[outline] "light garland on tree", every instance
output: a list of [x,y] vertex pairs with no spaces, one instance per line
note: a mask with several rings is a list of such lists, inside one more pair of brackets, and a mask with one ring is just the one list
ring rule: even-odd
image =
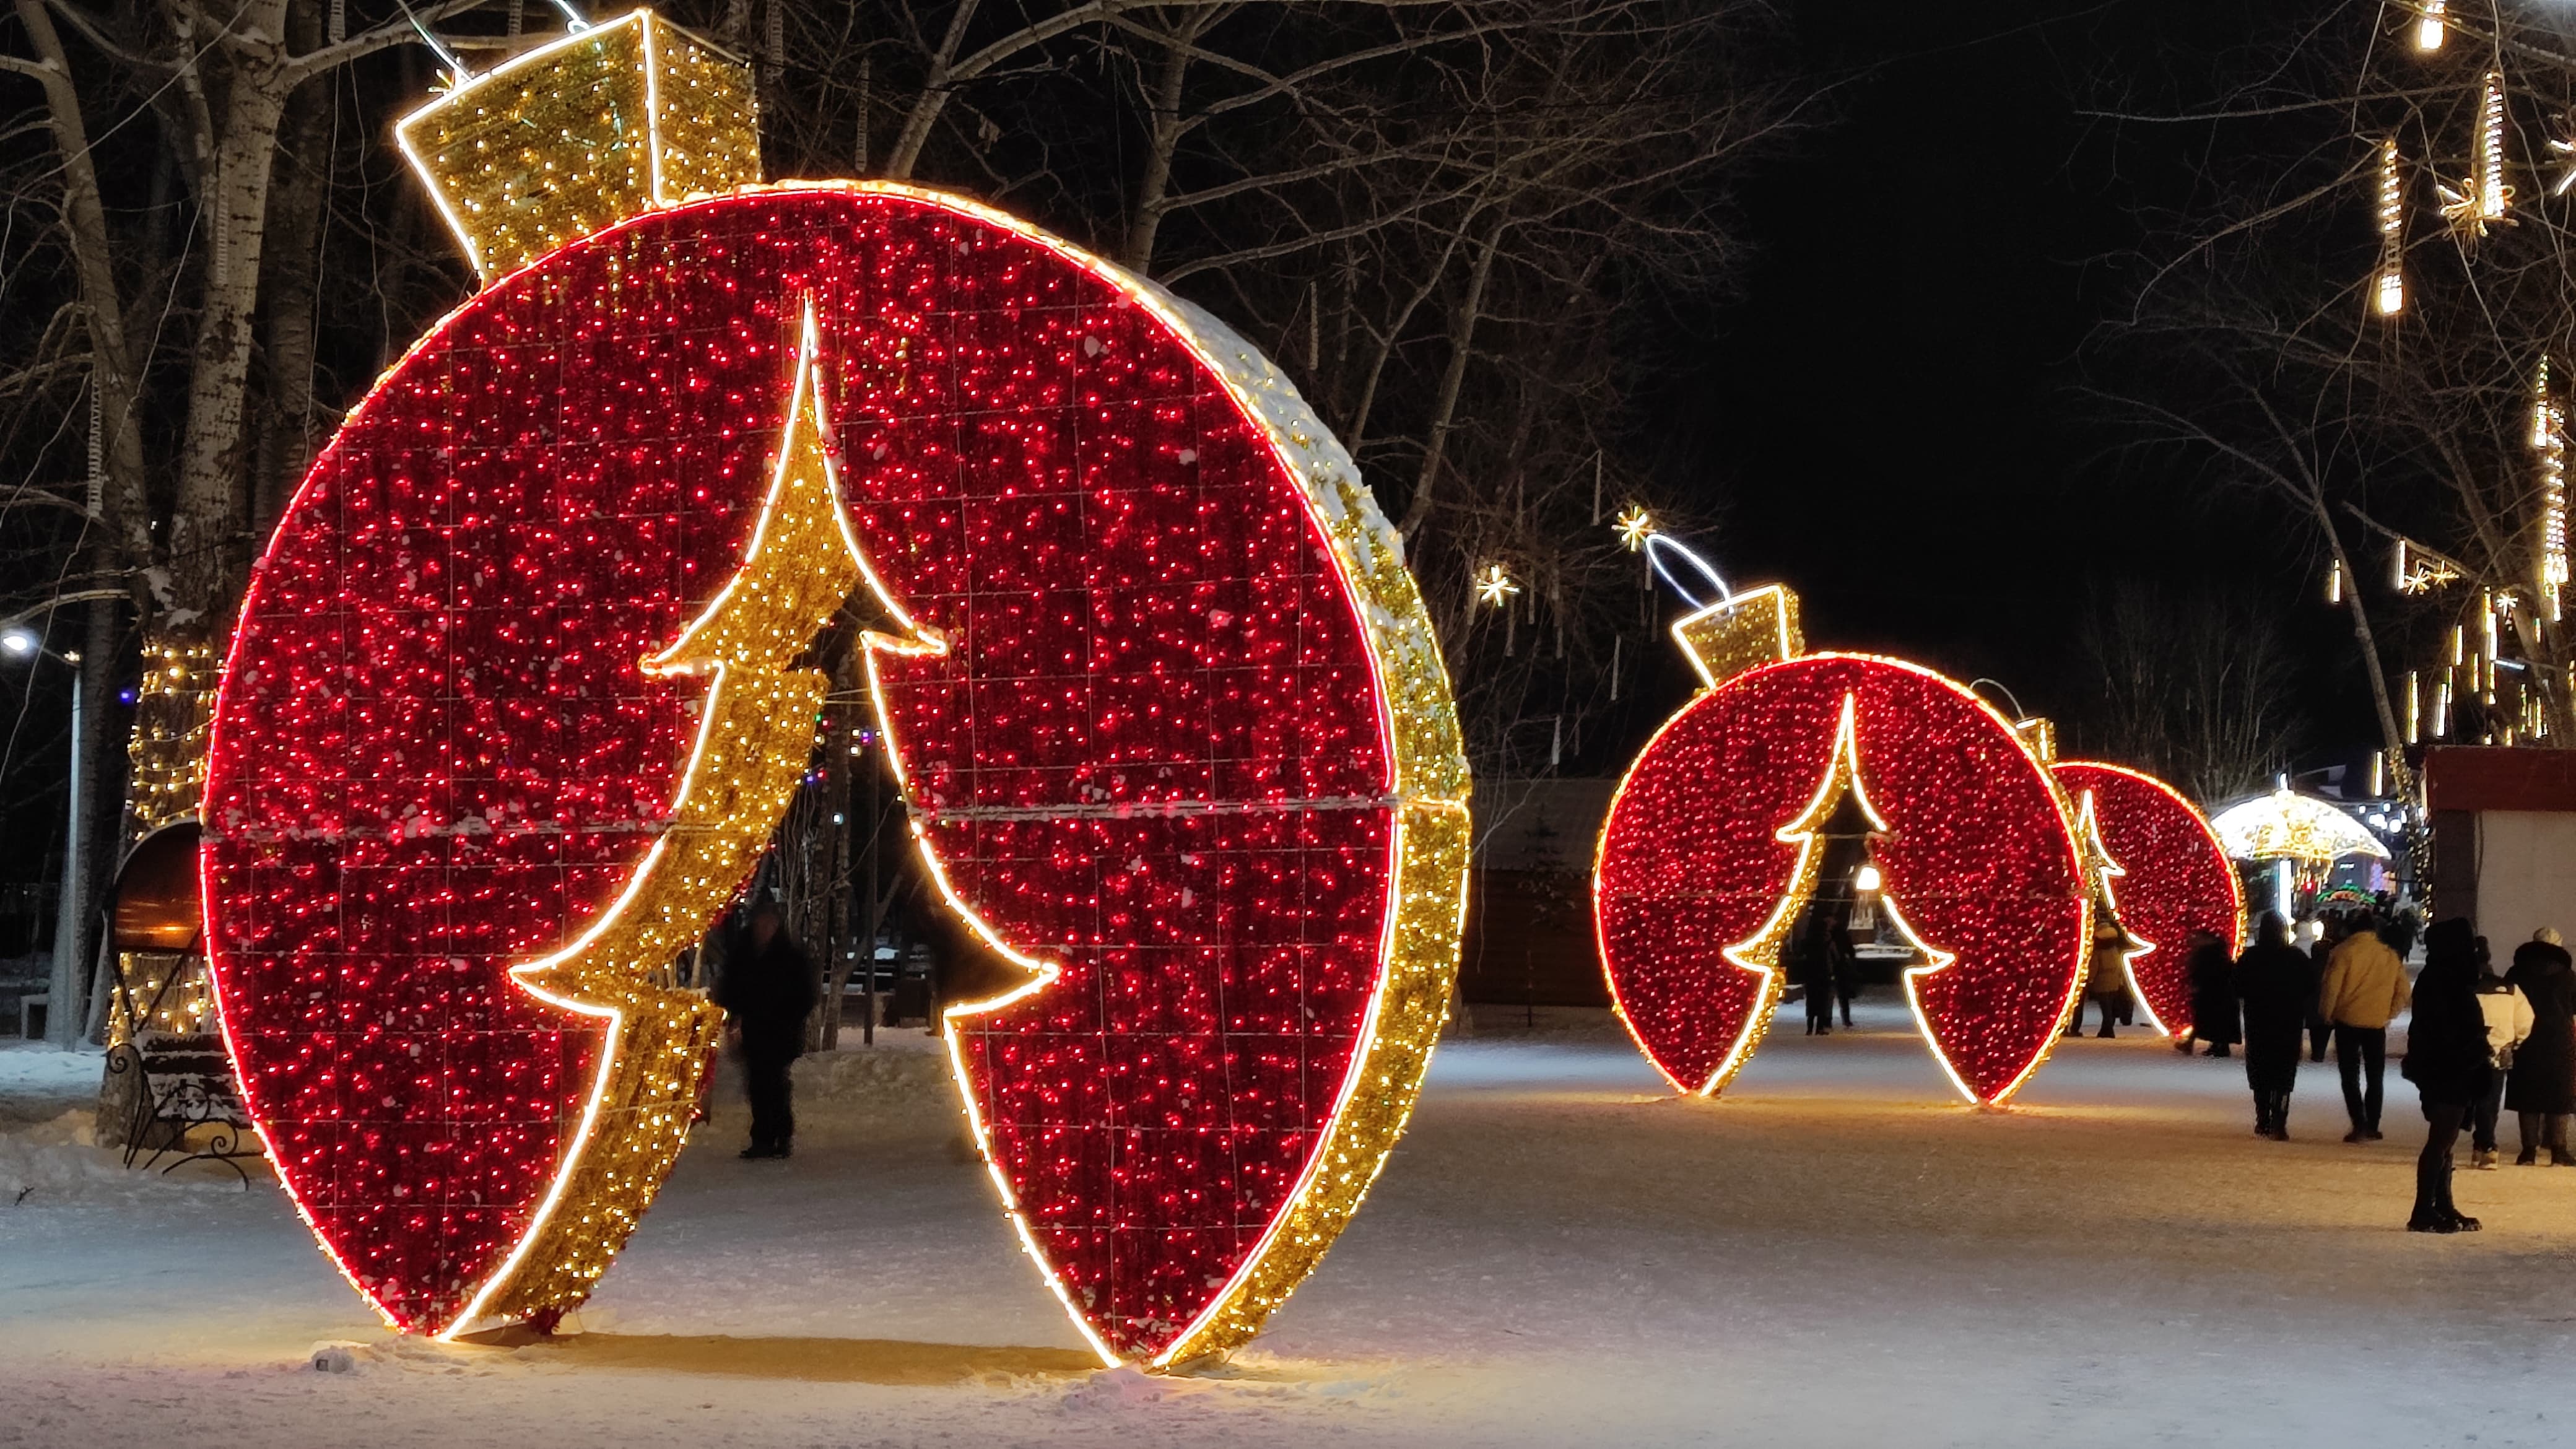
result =
[[214,646],[192,635],[147,638],[142,649],[143,669],[128,748],[130,768],[127,787],[132,838],[138,840],[155,829],[197,814],[204,784],[207,735],[212,713],[213,686],[219,664]]
[[2535,371],[2531,442],[2540,459],[2541,503],[2539,512],[2538,583],[2537,593],[2540,612],[2552,623],[2561,618],[2563,592],[2568,581],[2565,413],[2563,407],[2552,392],[2548,359],[2544,354]]
[[2447,0],[2424,0],[2415,29],[2415,46],[2418,51],[2427,53],[2440,50],[2445,42]]
[[2397,139],[2391,136],[2380,147],[2377,220],[2380,243],[2379,260],[2373,292],[2373,304],[2378,315],[2385,317],[2397,316],[2405,307],[2404,255],[2404,196],[2402,168]]
[[2467,239],[2482,238],[2492,224],[2510,224],[2511,187],[2504,180],[2506,98],[2502,71],[2490,70],[2483,77],[2478,123],[2472,139],[2470,173],[2457,188],[2441,186],[2444,216]]
[[[1399,543],[1339,447],[1267,359],[1203,312],[998,210],[898,183],[758,185],[679,205],[668,150],[695,144],[697,175],[748,176],[753,158],[692,137],[747,137],[748,75],[712,50],[695,86],[674,87],[687,37],[631,15],[461,85],[442,104],[590,145],[577,165],[421,115],[403,133],[491,285],[417,343],[352,413],[290,508],[257,571],[225,672],[209,783],[208,918],[228,1042],[290,1194],[331,1257],[396,1327],[446,1333],[577,1304],[631,1229],[680,1144],[713,1016],[654,981],[743,877],[812,754],[816,676],[790,664],[857,580],[893,630],[867,636],[871,693],[938,893],[1027,981],[944,1017],[970,1124],[1022,1240],[1102,1358],[1165,1366],[1244,1342],[1323,1256],[1402,1133],[1445,1013],[1463,916],[1469,786],[1445,670]],[[666,113],[701,104],[722,114],[694,130]]]

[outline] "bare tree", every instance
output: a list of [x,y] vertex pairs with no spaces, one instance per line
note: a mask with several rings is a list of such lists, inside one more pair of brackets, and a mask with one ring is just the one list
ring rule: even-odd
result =
[[2200,484],[2256,489],[2314,541],[2323,587],[2348,611],[2389,757],[2402,775],[2404,747],[2451,729],[2446,702],[2469,704],[2480,740],[2576,745],[2564,560],[2566,417],[2576,314],[2565,181],[2576,150],[2576,45],[2565,13],[2541,6],[2383,6],[2355,0],[2244,58],[2245,82],[2209,104],[2119,111],[2121,122],[2205,127],[2213,145],[2200,208],[2166,222],[2167,243],[2150,259],[2137,304],[2100,352],[2151,441],[2197,461]]
[[2069,722],[2074,740],[2087,755],[2137,764],[2210,805],[2261,787],[2283,766],[2300,730],[2292,699],[2296,662],[2277,613],[2260,600],[2233,592],[2167,590],[2136,580],[2121,580],[2096,589],[2079,621],[2078,640],[2094,690]]

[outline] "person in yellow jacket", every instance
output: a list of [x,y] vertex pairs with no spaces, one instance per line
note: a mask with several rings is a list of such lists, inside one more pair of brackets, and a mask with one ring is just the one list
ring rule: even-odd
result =
[[2410,987],[2402,961],[2377,933],[2375,921],[2366,913],[2354,921],[2350,934],[2333,949],[2319,984],[2319,1014],[2332,1027],[2342,1088],[2352,1129],[2344,1139],[2348,1144],[2379,1140],[2387,1026],[2410,1005]]

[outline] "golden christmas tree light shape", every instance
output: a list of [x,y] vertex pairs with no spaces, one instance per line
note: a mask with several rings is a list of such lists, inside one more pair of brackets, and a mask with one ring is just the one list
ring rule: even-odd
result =
[[696,739],[673,804],[672,819],[612,902],[581,936],[559,951],[510,968],[519,987],[552,1006],[607,1022],[606,1039],[580,1122],[528,1230],[444,1336],[579,1303],[640,1218],[683,1145],[722,1012],[698,994],[658,984],[660,970],[700,939],[766,845],[812,758],[815,719],[829,690],[827,675],[792,665],[868,573],[849,526],[827,437],[818,363],[818,328],[808,303],[772,480],[740,569],[672,644],[641,662],[647,676],[705,680]]
[[[1875,836],[1891,829],[1869,797],[1858,759],[1855,697],[1845,694],[1826,771],[1804,809],[1775,833],[1776,840],[1799,848],[1788,882],[1765,922],[1751,937],[1723,948],[1720,954],[1732,965],[1761,976],[1761,994],[1747,1026],[1733,1048],[1696,1094],[1713,1097],[1729,1083],[1765,1036],[1783,991],[1782,955],[1818,887],[1826,848],[1822,827],[1848,797]],[[1924,943],[1906,919],[1900,903],[1882,885],[1878,905],[1903,943],[1926,963],[1906,968],[1903,974],[1910,1008],[1943,1069],[1969,1098],[1975,1096],[1959,1079],[1925,1020],[1919,996],[1918,979],[1949,967],[1958,957]]]
[[[2116,892],[2113,882],[2127,873],[2110,852],[2101,835],[2094,794],[2090,789],[2083,791],[2078,802],[2075,834],[2102,918],[2120,930],[2122,970],[2128,993],[2159,1035],[2173,1035],[2137,983],[2134,962],[2158,949],[2154,943],[2139,940],[2120,926]],[[2092,956],[2087,953],[2086,974],[2090,974]]]

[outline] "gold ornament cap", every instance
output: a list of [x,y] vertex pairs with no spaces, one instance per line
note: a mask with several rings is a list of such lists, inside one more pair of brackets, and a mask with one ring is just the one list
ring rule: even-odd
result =
[[614,20],[582,29],[514,57],[488,73],[459,79],[452,89],[397,123],[396,140],[423,179],[486,285],[574,239],[638,214],[761,181],[755,88],[746,62],[643,9]]
[[1774,584],[1741,593],[1675,621],[1672,634],[1709,689],[1749,669],[1793,659],[1805,652],[1797,595],[1786,586]]
[[2013,722],[2013,729],[2033,755],[2043,764],[2055,763],[2057,757],[2057,737],[2053,722],[2047,718],[2034,716]]

